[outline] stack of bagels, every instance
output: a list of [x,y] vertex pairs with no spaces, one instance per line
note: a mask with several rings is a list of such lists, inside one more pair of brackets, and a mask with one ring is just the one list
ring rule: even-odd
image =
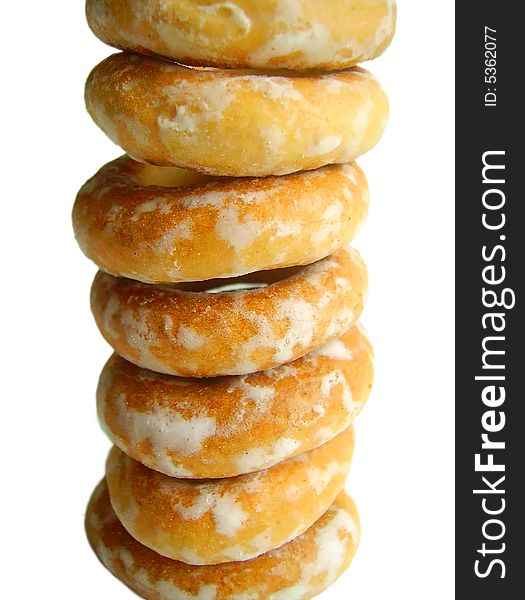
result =
[[367,181],[354,160],[377,143],[387,122],[388,102],[376,79],[355,64],[376,57],[388,46],[395,29],[396,6],[394,0],[87,0],[89,26],[101,40],[121,50],[95,67],[86,84],[86,104],[93,121],[127,154],[104,166],[79,192],[73,211],[75,234],[84,253],[100,267],[92,288],[91,305],[99,330],[115,352],[102,371],[97,393],[99,419],[114,445],[107,460],[106,475],[93,494],[86,516],[87,535],[96,555],[113,574],[142,597],[153,600],[306,600],[324,591],[348,567],[356,551],[360,530],[355,504],[343,491],[355,443],[352,423],[368,398],[373,378],[372,349],[358,322],[366,293],[367,273],[360,255],[348,245],[365,218],[368,205]]

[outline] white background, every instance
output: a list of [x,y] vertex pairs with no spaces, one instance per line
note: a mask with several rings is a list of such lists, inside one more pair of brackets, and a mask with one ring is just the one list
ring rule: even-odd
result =
[[[85,259],[74,242],[69,214],[78,187],[104,163],[121,154],[91,122],[83,107],[83,83],[91,68],[112,51],[96,40],[85,25],[82,2],[8,2],[2,10],[2,180],[1,243],[2,386],[2,501],[3,597],[12,600],[38,598],[58,600],[125,599],[134,597],[98,564],[84,539],[83,514],[90,492],[101,476],[109,443],[97,427],[94,396],[98,374],[110,352],[97,331],[89,312],[88,292],[96,268]],[[363,529],[362,544],[351,570],[322,597],[328,600],[449,600],[453,595],[453,2],[400,1],[398,36],[387,54],[367,66],[380,80],[391,97],[391,123],[382,143],[360,162],[371,181],[372,203],[369,221],[355,243],[368,262],[371,280],[368,306],[363,319],[376,348],[376,384],[372,398],[357,423],[357,447],[348,488],[360,506]]]

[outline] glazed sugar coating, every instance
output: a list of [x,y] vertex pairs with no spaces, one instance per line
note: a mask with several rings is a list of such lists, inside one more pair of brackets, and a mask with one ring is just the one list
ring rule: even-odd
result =
[[300,535],[324,513],[343,489],[353,453],[354,433],[352,426],[322,446],[259,472],[231,478],[210,480],[182,480],[166,476],[148,468],[130,458],[114,446],[106,464],[106,476],[113,508],[122,524],[133,537],[162,556],[196,565],[248,560],[278,547]]
[[[270,284],[263,288],[215,293],[200,291],[209,288],[210,282],[172,285],[149,285],[99,272],[93,283],[91,301],[92,310],[101,333],[117,353],[134,364],[157,372],[180,376],[209,377],[220,375],[238,375],[268,369],[294,360],[347,331],[358,319],[362,310],[367,283],[367,273],[363,261],[355,250],[346,248],[314,264],[289,270],[255,273],[251,281],[266,281]],[[251,277],[246,276],[233,281],[249,281]],[[215,280],[217,286],[229,280]]]
[[266,0],[237,0],[225,2],[210,0],[94,0],[87,0],[88,21],[93,31],[100,39],[114,47],[161,55],[185,64],[226,67],[247,68],[317,69],[332,70],[346,68],[378,56],[387,48],[394,34],[396,17],[396,0]]
[[388,101],[378,82],[366,71],[359,68],[328,74],[283,73],[272,74],[248,71],[189,68],[155,58],[121,52],[109,57],[93,70],[86,83],[86,102],[88,111],[98,126],[133,159],[158,165],[181,167],[213,175],[246,176],[281,175],[297,171],[314,169],[328,164],[350,162],[370,149],[379,141],[387,121]]
[[153,469],[178,478],[214,478],[229,477],[268,468],[279,462],[324,444],[349,426],[367,401],[373,378],[372,349],[360,326],[355,326],[346,334],[291,364],[244,376],[206,379],[183,379],[155,373],[135,366],[114,354],[102,372],[97,393],[99,419],[110,439],[129,456]]
[[105,272],[149,283],[195,281],[238,276],[257,271],[309,264],[327,256],[350,241],[365,218],[368,210],[368,186],[363,172],[354,164],[337,165],[286,176],[255,179],[239,178],[215,178],[175,168],[148,166],[123,157],[104,166],[79,192],[73,212],[73,220],[77,239],[82,250]]
[[105,567],[124,583],[146,600],[243,600],[309,600],[330,586],[349,566],[356,552],[360,533],[359,517],[354,502],[342,492],[325,514],[305,533],[286,545],[249,561],[208,566],[192,566],[160,556],[139,543],[127,533],[120,523],[111,506],[106,483],[102,482],[95,491],[89,504],[86,517],[86,531],[92,548]]

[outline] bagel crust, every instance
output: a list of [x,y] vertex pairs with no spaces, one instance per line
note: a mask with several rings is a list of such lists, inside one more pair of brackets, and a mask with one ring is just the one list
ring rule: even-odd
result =
[[195,565],[212,564],[247,560],[281,546],[303,533],[325,512],[343,489],[353,453],[354,433],[352,426],[322,446],[265,470],[232,478],[209,480],[183,480],[172,478],[147,468],[129,457],[116,447],[111,450],[106,467],[106,475],[112,506],[122,524],[133,537],[162,556]]
[[[266,281],[270,285],[256,289],[210,293],[205,291],[213,282],[171,285],[149,285],[127,279],[117,278],[99,271],[92,286],[91,305],[96,322],[103,336],[119,355],[138,366],[161,373],[186,377],[210,377],[222,375],[240,375],[272,368],[298,358],[347,331],[358,319],[362,311],[367,283],[366,268],[358,253],[350,248],[344,248],[329,257],[305,267],[257,273],[233,281]],[[230,280],[213,280],[221,285]]]
[[120,523],[111,506],[107,486],[104,480],[94,492],[87,509],[86,530],[90,544],[103,565],[117,578],[146,600],[172,600],[176,599],[201,600],[308,600],[328,588],[349,566],[356,552],[360,534],[359,518],[354,502],[342,492],[325,514],[306,532],[286,545],[248,561],[240,563],[231,562],[213,566],[192,566],[160,556],[139,543],[127,533]]
[[229,477],[260,470],[324,444],[348,427],[367,401],[373,378],[372,349],[360,326],[355,326],[348,333],[289,365],[244,376],[207,379],[179,379],[138,368],[115,354],[107,363],[101,375],[97,393],[99,418],[110,439],[129,456],[150,468],[178,478],[216,478]]
[[212,178],[176,168],[155,167],[138,163],[125,156],[105,165],[79,192],[73,212],[74,228],[80,247],[104,272],[149,283],[209,280],[213,278],[236,277],[252,272],[313,263],[350,242],[366,216],[368,208],[368,188],[364,173],[354,164],[337,165],[278,178],[245,179]]
[[134,159],[162,166],[175,166],[214,175],[251,176],[283,175],[297,171],[314,169],[328,164],[350,162],[370,149],[379,141],[385,127],[388,114],[388,101],[378,82],[366,71],[359,68],[328,74],[291,73],[281,74],[256,73],[248,71],[190,68],[155,58],[125,52],[113,55],[94,68],[86,83],[86,103],[88,111],[98,126]]
[[238,0],[223,2],[206,0],[87,0],[87,15],[90,26],[97,37],[114,47],[159,55],[187,64],[236,68],[255,68],[312,69],[333,70],[346,68],[378,56],[387,48],[394,34],[396,18],[396,4],[394,0],[328,0]]

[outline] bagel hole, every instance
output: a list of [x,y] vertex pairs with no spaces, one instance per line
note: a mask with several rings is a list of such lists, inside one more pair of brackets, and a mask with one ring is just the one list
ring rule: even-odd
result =
[[219,279],[215,279],[199,282],[186,282],[174,284],[174,287],[183,291],[214,294],[227,293],[232,293],[242,291],[254,291],[258,289],[265,288],[272,284],[288,278],[298,273],[302,267],[298,266],[257,272],[238,277]]
[[145,187],[184,188],[191,187],[207,183],[211,181],[217,181],[216,177],[210,176],[189,170],[173,167],[166,167],[143,164],[141,164],[136,177],[138,185]]

